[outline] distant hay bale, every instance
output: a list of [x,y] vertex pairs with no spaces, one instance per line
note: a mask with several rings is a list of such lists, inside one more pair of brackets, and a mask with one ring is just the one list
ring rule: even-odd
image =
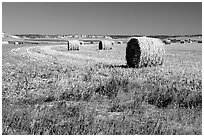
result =
[[119,44],[120,44],[124,43],[121,41],[116,42]]
[[73,50],[79,50],[80,42],[77,40],[72,40],[68,41],[67,45],[68,43],[68,51]]
[[84,45],[84,42],[82,41],[80,41],[80,45]]
[[192,39],[191,41],[189,38],[188,43],[192,43]]
[[130,38],[127,44],[126,51],[126,57],[127,65],[134,68],[152,66],[162,65],[164,60],[163,57],[165,53],[164,46],[163,42],[159,39],[144,37],[134,37]]
[[102,40],[100,41],[99,42],[99,50],[108,50],[112,49],[112,42],[107,40]]
[[199,39],[198,43],[202,43],[201,39],[200,41]]
[[180,43],[185,43],[185,41],[181,40]]
[[115,45],[115,41],[111,41],[111,44],[114,45]]
[[171,40],[166,39],[168,40],[164,40],[162,41],[166,44],[171,44]]

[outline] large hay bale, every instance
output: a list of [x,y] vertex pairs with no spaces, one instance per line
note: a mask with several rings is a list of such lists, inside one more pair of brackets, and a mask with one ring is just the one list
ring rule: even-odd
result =
[[67,45],[68,43],[68,51],[73,50],[79,50],[80,42],[77,40],[72,40],[68,41]]
[[102,40],[100,41],[99,42],[99,50],[108,50],[112,49],[112,42],[107,40]]
[[126,51],[126,57],[127,65],[130,67],[142,67],[153,66],[162,65],[163,63],[163,57],[165,53],[164,46],[163,42],[159,39],[144,37],[133,37],[131,38],[130,38],[127,44]]

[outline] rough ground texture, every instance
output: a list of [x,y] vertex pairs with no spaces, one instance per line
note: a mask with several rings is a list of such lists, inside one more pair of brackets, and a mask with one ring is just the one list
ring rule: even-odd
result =
[[55,46],[42,45],[35,47],[26,45],[22,47],[17,47],[10,45],[3,45],[2,66],[2,134],[17,135],[81,135],[85,135],[89,134],[94,135],[133,135],[137,134],[142,135],[172,135],[177,134],[184,135],[189,134],[193,135],[202,133],[202,59],[201,44],[194,43],[190,44],[175,44],[165,47],[167,53],[165,57],[165,62],[162,66],[141,68],[140,69],[126,67],[125,53],[126,45],[116,45],[111,51],[99,51],[97,46],[81,46],[79,51],[67,51],[67,45]]

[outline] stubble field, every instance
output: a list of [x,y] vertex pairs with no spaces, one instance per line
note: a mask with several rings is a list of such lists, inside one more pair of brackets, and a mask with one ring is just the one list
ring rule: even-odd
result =
[[80,51],[67,51],[66,45],[50,46],[44,45],[36,47],[34,46],[29,47],[25,45],[24,47],[12,49],[17,45],[3,45],[2,64],[2,134],[33,134],[38,135],[45,134],[66,135],[64,134],[84,135],[88,134],[117,135],[121,134],[126,135],[137,134],[141,135],[158,134],[202,134],[202,44],[194,43],[189,44],[173,44],[165,46],[166,51],[165,62],[162,66],[141,68],[127,68],[125,58],[125,51],[126,45],[115,45],[112,50],[102,51],[97,50],[96,45],[90,45],[80,46]]

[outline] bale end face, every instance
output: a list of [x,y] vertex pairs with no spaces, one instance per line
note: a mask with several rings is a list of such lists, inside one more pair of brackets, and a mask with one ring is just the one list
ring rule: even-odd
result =
[[141,52],[140,49],[140,47],[137,39],[129,39],[131,40],[127,43],[126,52],[126,57],[127,65],[130,67],[139,67],[138,64],[139,66]]
[[99,50],[102,50],[103,49],[103,45],[101,40],[99,43]]
[[69,45],[69,41],[67,41],[67,46],[68,52],[70,50]]
[[123,42],[122,41],[118,41],[117,44],[122,44]]

